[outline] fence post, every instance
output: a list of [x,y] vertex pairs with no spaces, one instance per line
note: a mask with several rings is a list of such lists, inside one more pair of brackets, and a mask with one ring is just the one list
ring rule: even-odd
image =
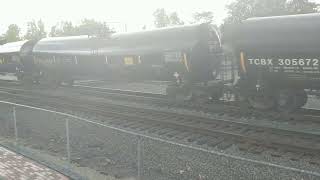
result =
[[137,160],[138,176],[138,180],[142,180],[141,175],[143,167],[142,162],[142,145],[143,147],[142,140],[143,142],[142,137],[138,136],[137,152]]
[[13,106],[13,114],[14,128],[15,141],[15,145],[17,145],[18,137],[17,123],[16,114],[16,108],[17,107]]
[[65,125],[66,129],[66,144],[67,156],[67,160],[70,166],[71,163],[70,146],[69,128],[69,120],[67,117],[66,122],[66,127]]

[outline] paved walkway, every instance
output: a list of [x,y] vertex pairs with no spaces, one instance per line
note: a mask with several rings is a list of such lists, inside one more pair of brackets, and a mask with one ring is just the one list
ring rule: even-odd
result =
[[0,180],[4,179],[5,180],[67,180],[69,179],[65,176],[57,172],[27,158],[0,146]]

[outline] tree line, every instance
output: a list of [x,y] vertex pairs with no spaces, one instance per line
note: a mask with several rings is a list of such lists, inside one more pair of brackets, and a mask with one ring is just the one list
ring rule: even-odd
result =
[[[238,23],[245,19],[252,17],[299,14],[312,13],[316,13],[320,11],[319,4],[306,0],[236,0],[226,6],[228,13],[228,17],[223,21],[222,28],[224,25]],[[0,35],[0,41],[5,39],[6,42],[12,42],[26,39],[28,40],[33,39],[37,40],[48,36],[53,37],[79,35],[95,35],[106,36],[114,31],[108,26],[106,22],[100,22],[93,19],[83,19],[79,25],[75,25],[69,21],[62,21],[51,27],[49,34],[45,30],[45,26],[42,20],[37,21],[33,20],[27,23],[27,30],[25,35],[21,36],[21,30],[18,25],[14,24],[9,25],[7,31],[2,35]],[[186,22],[180,18],[177,12],[167,12],[164,8],[156,9],[153,14],[155,27],[160,28],[175,25],[184,25]],[[214,13],[210,11],[205,11],[203,12],[198,12],[193,14],[193,20],[186,23],[210,22],[215,23]],[[145,25],[142,29],[146,29]]]
[[8,26],[7,30],[0,38],[1,39],[5,39],[6,42],[13,42],[21,40],[38,40],[47,36],[52,37],[66,36],[83,35],[102,35],[113,32],[107,25],[106,22],[102,22],[96,21],[92,19],[83,19],[79,25],[74,25],[69,21],[62,21],[51,27],[51,31],[48,33],[46,32],[44,23],[41,19],[37,21],[33,20],[27,23],[27,30],[25,35],[21,36],[21,29],[16,24],[12,24]]
[[237,0],[228,5],[227,4],[228,13],[228,17],[226,18],[224,23],[227,24],[238,23],[245,19],[252,17],[274,16],[287,15],[301,14],[314,13],[319,13],[319,4],[312,2],[308,0]]

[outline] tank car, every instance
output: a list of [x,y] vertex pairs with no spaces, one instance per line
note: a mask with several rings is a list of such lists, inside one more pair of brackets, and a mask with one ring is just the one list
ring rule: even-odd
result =
[[39,41],[35,46],[33,50],[35,61],[48,76],[60,82],[65,81],[70,82],[77,76],[81,74],[91,75],[95,74],[102,79],[110,78],[114,80],[141,80],[152,79],[171,80],[174,82],[167,90],[168,95],[179,98],[188,99],[198,97],[205,99],[212,97],[217,97],[221,95],[221,80],[216,81],[219,73],[222,56],[221,42],[217,31],[214,27],[206,23],[165,28],[127,33],[115,33],[108,36],[99,38],[84,36],[52,38],[46,38]]
[[32,51],[34,44],[35,46],[36,41],[26,40],[25,41],[21,41],[9,43],[4,44],[0,46],[0,71],[1,75],[0,79],[5,80],[14,80],[12,81],[22,80],[23,82],[30,83],[38,81],[38,80],[40,76],[40,71],[35,67],[32,56]]
[[240,76],[239,86],[242,94],[248,99],[252,106],[262,109],[276,108],[282,110],[293,110],[302,107],[307,101],[306,89],[320,90],[320,57],[320,38],[319,34],[320,28],[320,14],[307,14],[305,15],[295,15],[255,18],[251,18],[244,21],[234,29],[232,33],[231,42],[229,42],[234,49],[235,55],[239,64]]
[[[154,77],[155,72],[159,72],[159,76],[163,75],[162,78],[172,79],[174,83],[167,88],[167,95],[181,99],[200,98],[207,99],[212,96],[217,97],[221,95],[221,85],[220,81],[216,81],[219,73],[220,67],[223,57],[220,39],[217,30],[211,24],[206,23],[202,24],[196,24],[150,30],[128,33],[116,33],[111,35],[110,38],[105,40],[103,47],[98,49],[98,54],[106,57],[110,63],[124,60],[124,64],[131,68],[131,72],[137,72],[130,75],[138,74],[138,77],[144,79],[147,77]],[[167,77],[163,76],[170,75]]]
[[44,74],[42,80],[46,83],[57,86],[62,83],[66,83],[72,86],[74,79],[89,78],[100,78],[104,76],[105,68],[106,61],[103,56],[97,56],[96,53],[100,41],[97,38],[84,35],[83,36],[53,37],[41,39],[34,47],[33,50],[34,61]]

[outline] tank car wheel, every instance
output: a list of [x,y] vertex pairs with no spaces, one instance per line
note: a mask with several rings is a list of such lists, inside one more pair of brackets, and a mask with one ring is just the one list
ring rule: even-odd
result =
[[33,78],[29,75],[26,75],[22,76],[22,77],[21,81],[23,86],[27,87],[31,87],[33,84]]
[[275,100],[273,95],[268,93],[261,92],[257,92],[253,94],[255,95],[248,96],[247,99],[250,105],[251,106],[256,109],[263,110],[267,110],[271,109],[275,107]]
[[184,92],[182,93],[177,93],[175,97],[176,101],[181,102],[190,101],[192,98],[192,93],[190,92]]
[[293,95],[292,91],[286,90],[281,90],[278,92],[277,103],[277,109],[280,111],[292,111],[292,109],[293,109],[295,105],[293,105],[297,102],[295,102],[294,93]]
[[32,78],[34,79],[34,84],[35,84],[39,85],[40,83],[41,75],[36,75]]
[[70,80],[66,80],[65,82],[67,86],[73,86],[74,84],[74,80],[72,79],[68,79]]
[[221,96],[218,98],[216,99],[220,99],[220,97],[222,97],[224,101],[235,101],[237,99],[237,95],[238,96],[236,91],[234,91],[236,90],[230,87],[224,87],[222,92],[222,96]]
[[42,84],[50,88],[54,88],[55,89],[59,87],[61,85],[62,81],[61,76],[57,75],[57,73],[50,71],[46,72],[42,72],[42,77],[40,83],[41,84]]
[[291,112],[300,108],[306,104],[308,99],[308,97],[307,93],[303,90],[296,91],[288,90],[280,90],[278,94],[277,103],[277,109],[280,111]]
[[174,98],[178,91],[179,87],[177,86],[172,85],[168,85],[168,87],[166,89],[166,94],[168,98]]
[[31,87],[33,84],[33,83],[32,79],[23,79],[22,82],[23,86],[27,87]]
[[53,81],[52,80],[51,84],[54,88],[58,88],[60,85],[61,87],[62,81],[58,79],[57,79]]
[[166,89],[166,93],[168,97],[168,98],[173,99],[178,102],[182,102],[187,101],[192,99],[192,93],[188,88],[177,86],[168,86]]
[[303,90],[298,91],[286,90],[280,90],[278,94],[277,103],[277,108],[279,111],[290,112],[291,112],[300,108],[306,104],[307,100],[307,93]]
[[196,92],[192,92],[192,95],[191,100],[197,104],[207,104],[211,101],[210,100],[212,101],[212,99],[210,95],[211,94],[209,94],[205,92],[199,91],[194,91]]
[[308,97],[307,93],[305,92],[307,91],[302,90],[301,91],[297,91],[296,93],[298,105],[298,109],[299,108],[303,106],[307,103]]
[[48,81],[48,86],[53,88],[57,88],[62,84],[62,80],[58,78],[49,78]]

